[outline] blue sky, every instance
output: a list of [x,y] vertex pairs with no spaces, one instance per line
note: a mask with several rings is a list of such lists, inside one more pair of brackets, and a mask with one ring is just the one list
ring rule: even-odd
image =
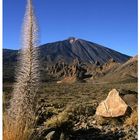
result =
[[[44,44],[47,43],[66,39],[72,36],[83,39],[88,40],[100,44],[128,55],[135,55],[138,53],[137,50],[138,43],[137,42],[137,0],[33,0],[34,7],[35,11],[38,21],[40,32],[40,44]],[[21,48],[21,29],[25,10],[26,0],[3,0],[3,48],[16,49]]]

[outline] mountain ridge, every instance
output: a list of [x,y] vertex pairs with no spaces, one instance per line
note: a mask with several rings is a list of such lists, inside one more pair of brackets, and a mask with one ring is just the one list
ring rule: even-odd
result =
[[[93,64],[97,62],[95,61],[99,61],[102,64],[107,62],[109,59],[113,59],[118,62],[121,63],[122,63],[128,60],[131,56],[126,55],[119,52],[95,43],[81,39],[73,38],[75,37],[71,37],[62,41],[58,41],[41,45],[38,47],[40,51],[41,56],[40,57],[42,61],[47,61],[49,64],[59,62],[57,61],[62,60],[66,62],[67,63],[72,63],[74,59],[77,59],[82,62],[87,63]],[[10,50],[5,49],[3,52],[4,54],[4,59],[7,55],[5,56],[6,53],[10,53]],[[12,50],[11,52],[17,53],[16,52],[16,50]]]

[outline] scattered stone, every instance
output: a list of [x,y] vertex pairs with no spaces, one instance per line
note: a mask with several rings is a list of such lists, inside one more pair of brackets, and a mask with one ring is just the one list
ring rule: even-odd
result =
[[97,127],[97,128],[101,130],[103,127],[101,125]]
[[61,133],[60,138],[60,140],[65,140],[65,136],[64,133]]
[[92,124],[96,124],[96,120],[94,120],[93,119]]
[[50,134],[49,132],[45,138],[47,140],[52,140],[54,136],[55,132],[56,131],[51,131]]
[[61,84],[63,82],[61,81],[57,81],[57,84]]
[[123,99],[128,105],[132,107],[135,106],[138,101],[137,97],[135,96],[137,95],[129,94],[127,95],[125,95],[124,94]]
[[112,129],[111,127],[111,131],[114,132],[117,130],[114,126]]

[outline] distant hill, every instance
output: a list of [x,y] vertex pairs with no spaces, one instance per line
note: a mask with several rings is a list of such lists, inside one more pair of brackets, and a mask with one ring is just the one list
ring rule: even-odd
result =
[[102,81],[111,81],[115,82],[122,81],[133,82],[137,82],[138,78],[138,57],[136,56],[129,59],[129,60],[122,64],[115,62],[111,62],[109,61],[106,63],[101,67],[103,69],[96,71],[98,72],[95,72],[97,68],[96,68],[91,72],[95,73],[93,77],[94,81],[96,79]]
[[[65,63],[69,64],[73,63],[74,58],[75,59],[77,59],[81,62],[89,64],[94,64],[98,62],[101,64],[103,64],[107,62],[111,59],[112,59],[119,63],[123,63],[127,61],[127,60],[131,58],[130,56],[126,55],[116,51],[100,45],[95,43],[90,42],[82,39],[77,39],[73,37],[71,37],[65,40],[52,43],[50,43],[39,46],[40,56],[41,69],[43,69],[47,67],[48,65],[52,65],[56,64],[60,60],[65,62]],[[3,49],[3,60],[4,68],[3,66],[4,75],[4,79],[9,80],[9,78],[12,79],[14,72],[18,55],[18,50]]]

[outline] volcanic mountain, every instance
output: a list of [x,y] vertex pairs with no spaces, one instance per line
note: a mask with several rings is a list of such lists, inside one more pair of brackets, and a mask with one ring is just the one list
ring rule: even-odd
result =
[[44,59],[49,62],[54,63],[59,61],[57,60],[63,60],[67,63],[69,63],[73,62],[74,59],[77,59],[82,62],[86,63],[90,63],[92,64],[96,62],[97,61],[101,63],[102,64],[106,62],[110,59],[114,59],[116,61],[120,63],[122,63],[128,60],[130,57],[126,55],[122,54],[118,52],[105,47],[91,42],[80,39],[77,39],[73,37],[71,37],[66,40],[53,43],[45,44],[41,46],[40,47],[40,48],[42,59]]
[[[121,63],[125,62],[126,61],[131,57],[113,50],[95,43],[90,42],[82,39],[77,39],[73,37],[71,37],[63,41],[53,42],[55,43],[50,43],[39,46],[40,54],[40,59],[50,64],[53,64],[59,61],[59,60],[63,60],[67,63],[69,63],[73,62],[74,59],[77,59],[82,62],[86,63],[90,63],[92,64],[96,62],[97,61],[101,63],[102,64],[106,62],[111,59],[113,59],[118,62]],[[16,61],[17,51],[12,50],[4,49],[3,54],[3,58],[4,62],[11,61]]]
[[[52,66],[56,64],[60,61],[65,63],[66,64],[72,64],[75,59],[83,63],[90,64],[96,64],[97,62],[102,65],[106,63],[111,59],[118,63],[123,63],[127,61],[127,60],[131,58],[130,56],[120,53],[116,51],[100,45],[98,44],[83,40],[84,39],[77,39],[73,37],[71,37],[67,39],[62,41],[59,41],[52,43],[45,44],[38,47],[39,48],[40,56],[40,67],[43,72],[45,70],[44,74],[46,74],[46,69],[47,67],[52,65]],[[14,50],[4,49],[3,52],[3,63],[4,79],[10,81],[14,76],[14,72],[17,60],[18,54],[19,56],[18,50]]]

